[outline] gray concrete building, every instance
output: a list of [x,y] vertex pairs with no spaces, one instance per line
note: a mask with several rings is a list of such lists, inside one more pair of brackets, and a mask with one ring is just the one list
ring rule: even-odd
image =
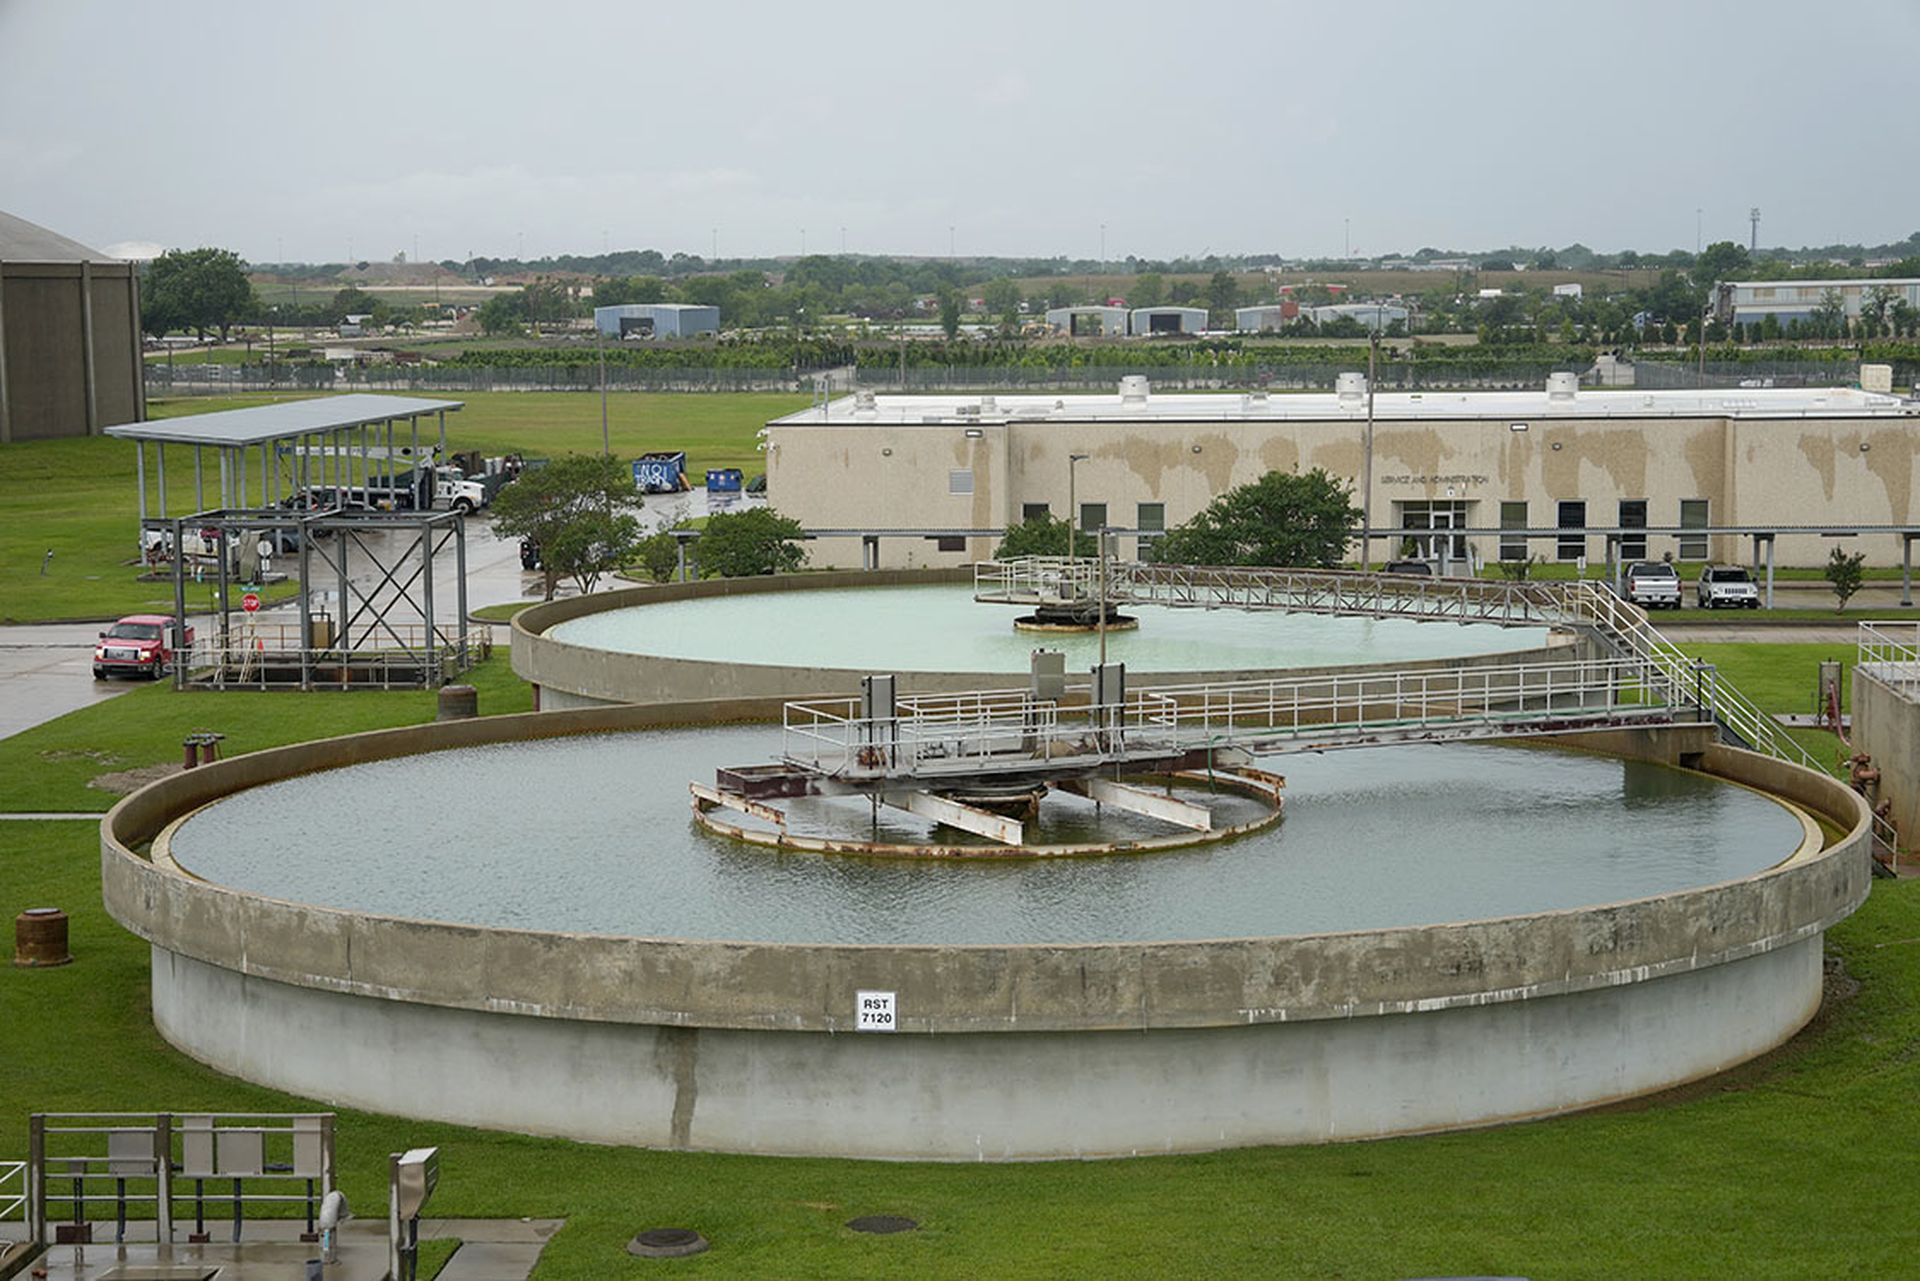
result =
[[138,267],[0,210],[0,443],[98,434],[103,424],[143,420],[145,407],[139,319]]
[[1167,334],[1198,334],[1207,328],[1209,315],[1206,309],[1186,306],[1137,307],[1130,313],[1129,330],[1133,336],[1149,336]]
[[594,308],[595,327],[605,336],[619,338],[680,338],[719,333],[720,313],[718,306],[654,303],[650,304],[624,304]]

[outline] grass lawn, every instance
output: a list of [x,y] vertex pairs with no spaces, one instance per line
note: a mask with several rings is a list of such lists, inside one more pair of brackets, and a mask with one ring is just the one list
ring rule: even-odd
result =
[[520,611],[542,602],[538,600],[513,601],[486,606],[471,611],[471,617],[493,622],[507,622]]
[[[444,1174],[433,1208],[438,1215],[567,1217],[538,1274],[545,1278],[641,1277],[657,1266],[625,1258],[621,1246],[641,1226],[695,1226],[715,1243],[711,1253],[681,1266],[705,1275],[1011,1277],[1205,1275],[1375,1277],[1493,1272],[1545,1277],[1905,1275],[1920,1248],[1920,1224],[1897,1207],[1920,1171],[1910,1133],[1920,1060],[1920,883],[1877,883],[1864,911],[1829,936],[1861,991],[1783,1053],[1666,1102],[1478,1132],[1354,1145],[1255,1149],[1206,1155],[1011,1165],[909,1164],[664,1153],[562,1142],[344,1112],[339,1129],[344,1190],[363,1214],[382,1203],[385,1153],[421,1143],[442,1145]],[[90,823],[0,823],[0,867],[19,904],[57,904],[72,914],[74,965],[50,971],[0,970],[0,1025],[13,1031],[0,1065],[0,1156],[24,1155],[29,1110],[293,1110],[316,1104],[227,1079],[167,1048],[147,1014],[148,950],[107,919],[98,902],[97,835]],[[919,1218],[922,1231],[893,1238],[857,1237],[841,1225],[856,1214],[886,1212]]]
[[[383,1203],[385,1154],[421,1143],[442,1145],[444,1175],[432,1209],[439,1215],[566,1217],[537,1274],[544,1278],[644,1277],[662,1265],[625,1257],[622,1244],[642,1226],[694,1226],[714,1242],[711,1253],[672,1266],[705,1276],[1009,1277],[1207,1275],[1375,1277],[1504,1272],[1540,1277],[1904,1275],[1920,1255],[1920,1222],[1899,1207],[1920,1172],[1912,1098],[1920,1083],[1920,882],[1876,882],[1867,906],[1828,937],[1859,989],[1776,1056],[1658,1101],[1530,1124],[1418,1139],[1109,1161],[984,1165],[861,1162],[673,1153],[584,1145],[343,1111],[339,1130],[344,1190],[364,1215]],[[97,832],[92,822],[0,823],[0,880],[14,906],[56,904],[71,913],[75,965],[45,972],[1,968],[0,1159],[24,1155],[29,1110],[295,1110],[319,1103],[232,1081],[168,1048],[147,1014],[148,949],[109,920],[99,904]],[[109,798],[83,785],[110,755],[118,767],[176,759],[180,732],[205,725],[227,731],[229,751],[431,717],[429,693],[177,694],[151,686],[0,743],[0,808],[103,808]],[[1812,664],[1834,646],[1691,646],[1766,704],[1797,711],[1810,695]],[[484,711],[519,710],[527,700],[500,654],[476,675]],[[923,1230],[884,1239],[849,1233],[843,1221],[866,1212],[917,1217]]]
[[[10,443],[0,455],[0,623],[75,618],[112,618],[132,612],[172,608],[171,583],[136,581],[138,499],[134,445],[107,438]],[[764,469],[754,435],[769,418],[805,406],[807,397],[757,394],[673,394],[623,393],[609,398],[610,434],[616,453],[629,457],[650,449],[685,449],[696,475],[709,466],[739,467],[751,474]],[[484,393],[465,396],[467,408],[449,416],[449,444],[458,449],[543,456],[600,449],[599,397],[574,393]],[[294,397],[181,398],[151,402],[154,418],[251,406]],[[194,491],[191,450],[168,450],[169,513],[193,510]],[[157,463],[148,450],[149,511],[159,513]],[[202,586],[189,600],[190,608],[206,608],[211,590]],[[210,505],[217,503],[217,462],[209,461]],[[48,549],[55,553],[44,575],[39,571]],[[287,586],[268,597],[293,593]]]
[[[201,729],[224,733],[223,756],[341,734],[431,721],[438,710],[434,691],[340,691],[302,694],[296,691],[173,691],[169,684],[144,685],[111,700],[75,711],[0,741],[0,811],[106,811],[119,796],[87,784],[99,775],[180,761],[183,735]],[[512,673],[504,648],[463,678],[477,688],[483,713],[498,714],[531,710],[531,688]]]

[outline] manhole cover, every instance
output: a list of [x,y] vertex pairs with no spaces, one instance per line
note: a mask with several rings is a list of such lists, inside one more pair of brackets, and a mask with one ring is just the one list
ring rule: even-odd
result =
[[892,1215],[869,1215],[855,1218],[849,1221],[846,1226],[857,1232],[876,1234],[890,1234],[915,1230],[919,1227],[916,1220],[902,1216]]
[[656,1228],[640,1232],[628,1243],[627,1252],[638,1257],[661,1258],[685,1257],[705,1252],[709,1247],[708,1241],[698,1232],[683,1228]]

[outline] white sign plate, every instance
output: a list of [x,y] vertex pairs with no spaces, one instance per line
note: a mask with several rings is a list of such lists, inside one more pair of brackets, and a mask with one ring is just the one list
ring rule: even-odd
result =
[[863,990],[856,993],[856,1030],[863,1032],[893,1032],[897,1030],[896,1013],[896,993],[891,991],[877,991]]

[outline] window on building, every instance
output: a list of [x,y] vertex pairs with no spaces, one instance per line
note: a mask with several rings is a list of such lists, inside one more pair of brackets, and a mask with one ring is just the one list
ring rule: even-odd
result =
[[1576,534],[1563,533],[1557,538],[1556,558],[1563,561],[1576,561],[1586,556],[1586,504],[1583,500],[1559,501],[1557,508],[1557,527],[1563,531],[1573,530],[1582,531]]
[[[1709,501],[1705,499],[1681,500],[1679,524],[1683,530],[1704,529],[1709,525]],[[1709,543],[1706,535],[1681,534],[1678,541],[1678,558],[1684,561],[1703,561],[1709,559]]]
[[1136,527],[1140,532],[1137,538],[1137,559],[1145,562],[1153,559],[1153,545],[1165,530],[1165,505],[1161,503],[1140,503],[1137,508]]
[[1081,503],[1080,508],[1079,529],[1089,531],[1097,530],[1107,524],[1107,503]]
[[941,552],[965,552],[967,540],[964,536],[940,536],[935,539],[937,550]]
[[1046,503],[1023,503],[1022,508],[1022,522],[1051,517],[1050,505]]
[[972,469],[957,469],[949,471],[949,495],[971,495],[974,491],[974,475]]
[[[1644,531],[1648,522],[1648,503],[1646,499],[1624,500],[1620,500],[1618,524],[1623,531],[1640,530]],[[1619,545],[1621,558],[1625,560],[1644,560],[1647,555],[1647,536],[1643,533],[1622,532]]]
[[1755,301],[1770,301],[1774,299],[1776,294],[1776,289],[1770,288],[1758,288],[1753,291],[1753,297]]
[[[1528,522],[1526,501],[1503,501],[1500,505],[1500,529],[1505,530],[1515,530],[1526,529]],[[1523,561],[1529,556],[1528,541],[1524,536],[1510,538],[1503,535],[1499,544],[1499,558],[1504,561]]]

